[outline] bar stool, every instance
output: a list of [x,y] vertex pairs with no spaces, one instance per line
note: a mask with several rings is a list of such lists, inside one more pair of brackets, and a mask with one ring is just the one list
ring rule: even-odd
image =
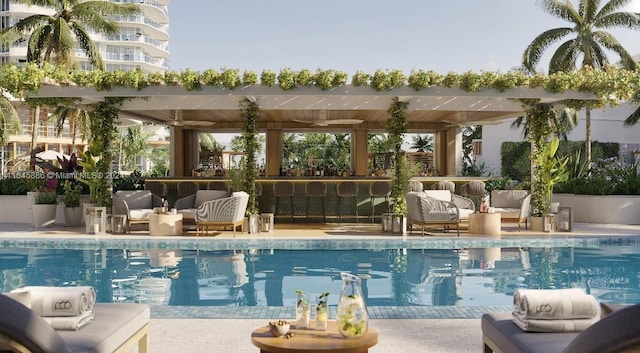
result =
[[278,181],[273,184],[273,192],[275,200],[275,212],[276,216],[279,212],[280,206],[280,200],[283,198],[289,198],[290,202],[291,217],[293,222],[294,217],[293,198],[295,191],[295,186],[292,182],[286,181]]
[[476,212],[478,212],[480,204],[482,199],[486,194],[485,187],[485,183],[481,181],[470,181],[470,182],[462,185],[460,189],[462,195],[468,197],[473,200],[476,207]]
[[157,181],[146,181],[144,184],[144,190],[149,190],[153,194],[158,196],[163,199],[167,197],[168,193],[168,185],[165,183]]
[[228,196],[230,193],[230,189],[227,183],[223,181],[212,181],[207,184],[207,189],[210,190],[217,190],[226,191]]
[[359,183],[352,181],[338,182],[336,189],[337,197],[337,213],[338,223],[340,223],[341,215],[341,207],[343,198],[353,198],[353,202],[355,213],[356,218],[356,222],[359,223],[359,220],[357,204],[357,197],[359,193]]
[[181,198],[195,194],[199,190],[199,186],[196,182],[188,181],[184,181],[177,184],[178,198]]
[[454,182],[446,180],[443,180],[433,184],[431,188],[434,190],[448,190],[453,194],[455,193],[455,189],[456,187]]
[[311,181],[306,183],[305,187],[306,199],[306,217],[308,223],[309,215],[309,198],[321,198],[322,211],[323,215],[323,222],[326,223],[325,198],[327,191],[327,187],[325,183],[320,181]]
[[374,219],[375,205],[374,203],[376,198],[384,198],[387,205],[387,212],[390,212],[390,205],[389,198],[391,194],[391,184],[386,181],[374,181],[369,186],[369,193],[371,204],[371,222],[373,223]]

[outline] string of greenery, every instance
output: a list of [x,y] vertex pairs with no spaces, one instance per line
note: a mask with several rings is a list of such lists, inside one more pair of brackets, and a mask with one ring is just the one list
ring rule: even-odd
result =
[[246,211],[246,215],[253,215],[258,213],[258,204],[256,194],[255,181],[258,177],[257,154],[259,147],[257,123],[260,117],[261,112],[257,103],[244,98],[240,103],[241,110],[240,115],[244,122],[242,137],[244,141],[245,154],[244,158],[244,167],[243,190],[250,194]]
[[[277,86],[286,91],[310,87],[314,87],[326,90],[349,84],[348,74],[342,71],[318,69],[315,73],[307,69],[297,71],[286,68],[277,73],[271,70],[264,70],[259,77],[255,72],[245,71],[241,74],[239,69],[225,69],[221,71],[210,69],[200,72],[189,69],[181,72],[171,71],[146,73],[139,69],[127,71],[70,71],[47,64],[41,67],[31,63],[22,68],[15,65],[4,65],[0,70],[0,86],[15,96],[21,98],[34,95],[43,84],[72,85],[91,87],[99,91],[107,91],[119,87],[127,87],[138,90],[151,86],[179,86],[188,91],[199,90],[205,87],[218,87],[231,90],[248,85]],[[408,76],[399,70],[378,70],[372,75],[358,70],[351,78],[351,84],[355,87],[367,86],[377,91],[389,91],[407,86],[417,91],[434,87],[458,88],[466,92],[475,92],[491,89],[501,92],[516,88],[541,88],[550,93],[560,93],[569,91],[590,92],[595,94],[597,100],[586,100],[564,101],[568,105],[575,108],[587,107],[599,108],[609,105],[616,105],[633,97],[640,89],[640,75],[636,72],[610,66],[603,70],[587,67],[578,71],[560,72],[548,75],[528,75],[522,72],[510,71],[505,73],[495,72],[472,72],[439,74],[433,71],[414,70]]]
[[407,116],[408,102],[399,101],[398,97],[394,97],[388,111],[390,118],[387,122],[388,139],[394,155],[394,171],[392,179],[392,185],[391,198],[393,201],[393,213],[397,215],[406,215],[407,211],[407,207],[405,197],[408,187],[408,177],[407,162],[405,154],[401,147],[404,140],[404,135],[408,130]]

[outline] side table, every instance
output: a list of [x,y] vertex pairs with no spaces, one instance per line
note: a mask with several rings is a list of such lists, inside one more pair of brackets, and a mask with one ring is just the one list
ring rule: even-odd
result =
[[[256,329],[252,332],[251,337],[252,344],[260,349],[261,353],[286,353],[309,352],[326,352],[341,353],[345,352],[358,353],[365,353],[378,342],[378,334],[376,330],[369,327],[367,333],[363,336],[359,338],[347,339],[342,337],[338,331],[336,320],[328,321],[328,331],[323,331],[308,329],[297,329],[292,327],[290,331],[294,336],[290,338],[280,337],[274,337],[269,331],[267,325]],[[315,323],[311,322],[310,327],[315,327]]]
[[149,216],[149,235],[156,236],[162,236],[183,235],[183,214],[167,214],[163,213],[157,214],[154,213]]
[[469,215],[469,234],[487,235],[492,236],[497,236],[501,235],[501,217],[500,213],[474,213]]

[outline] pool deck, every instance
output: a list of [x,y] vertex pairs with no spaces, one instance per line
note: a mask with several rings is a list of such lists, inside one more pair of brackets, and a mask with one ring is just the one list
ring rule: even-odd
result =
[[[478,318],[443,319],[439,318],[419,319],[410,318],[394,319],[375,318],[369,324],[379,332],[379,343],[369,350],[374,353],[403,353],[426,352],[437,353],[482,352],[480,322]],[[150,352],[156,353],[175,352],[257,352],[258,348],[251,345],[250,338],[252,330],[269,322],[265,318],[253,319],[160,318],[156,316],[151,319]],[[236,239],[310,239],[352,239],[356,240],[377,239],[397,239],[402,236],[382,232],[379,224],[320,224],[299,222],[294,224],[277,224],[272,233],[238,234]],[[573,232],[538,233],[526,230],[518,231],[516,227],[508,224],[503,226],[501,239],[533,239],[603,237],[615,238],[640,235],[640,225],[620,225],[575,223]],[[96,239],[95,235],[87,235],[82,229],[58,227],[38,230],[26,224],[0,224],[0,240],[37,238],[50,240],[71,239]],[[102,239],[125,240],[192,239],[205,242],[214,242],[220,239],[234,239],[231,231],[215,232],[210,236],[195,238],[191,232],[182,237],[150,237],[140,230],[124,235],[105,234]],[[463,231],[458,239],[455,232],[436,233],[423,239],[450,241],[468,241],[482,237],[470,235]],[[420,234],[406,235],[406,239],[420,239]]]

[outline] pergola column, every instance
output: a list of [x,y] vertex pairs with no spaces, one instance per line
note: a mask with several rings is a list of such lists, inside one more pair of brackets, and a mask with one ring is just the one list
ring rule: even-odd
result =
[[351,134],[351,162],[354,172],[354,176],[366,176],[368,173],[368,131],[364,129],[357,130],[353,130]]
[[199,149],[199,143],[196,131],[192,130],[184,130],[183,127],[177,126],[172,126],[170,129],[170,176],[191,176],[191,171],[197,168]]
[[462,161],[462,129],[455,127],[435,132],[434,144],[435,156],[435,166],[440,176],[444,176],[459,175]]
[[267,129],[266,134],[266,168],[265,166],[267,176],[279,176],[280,166],[282,162],[283,144],[282,129]]

